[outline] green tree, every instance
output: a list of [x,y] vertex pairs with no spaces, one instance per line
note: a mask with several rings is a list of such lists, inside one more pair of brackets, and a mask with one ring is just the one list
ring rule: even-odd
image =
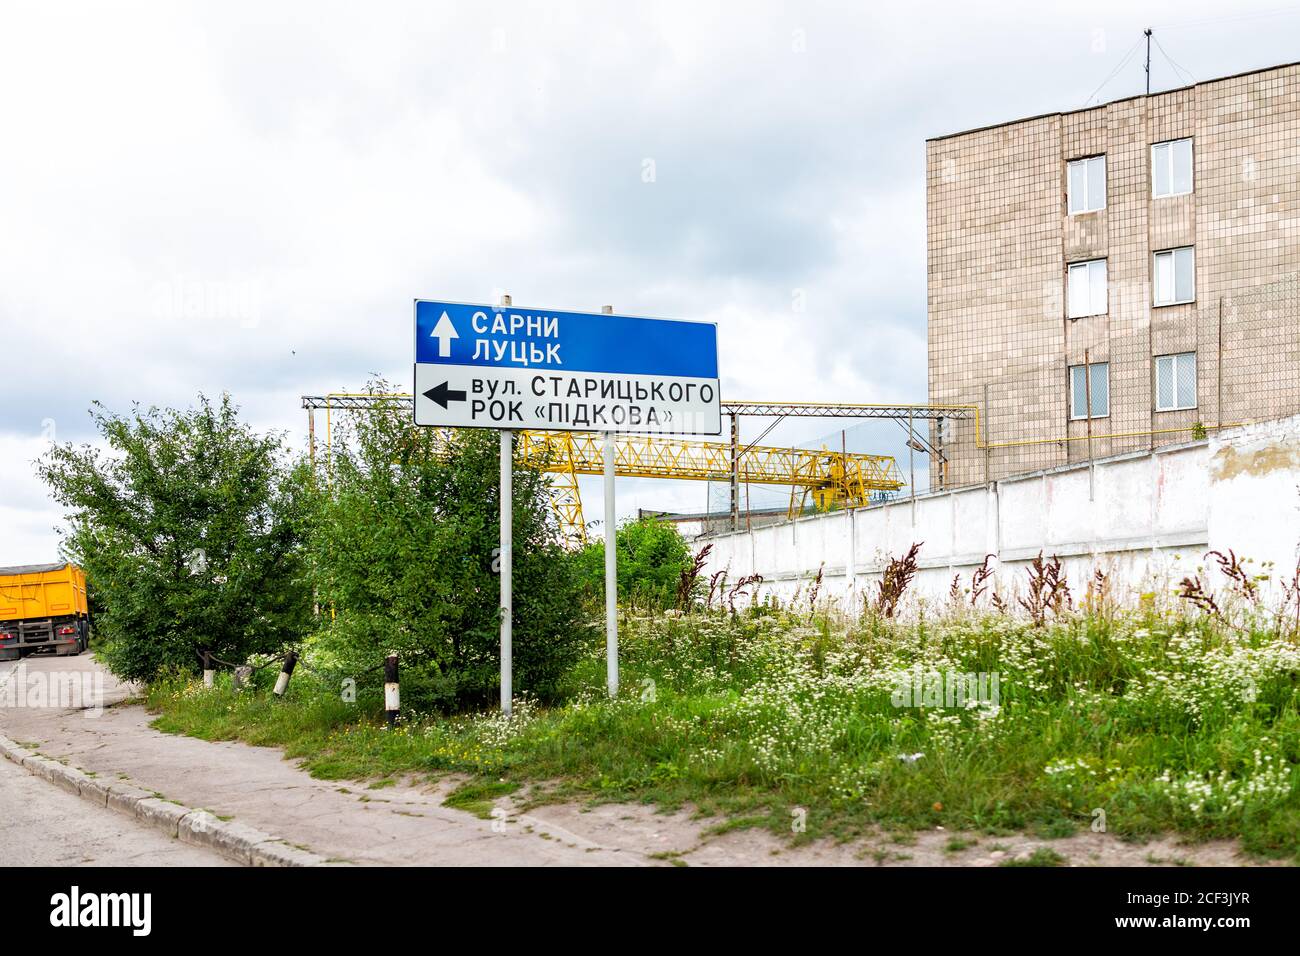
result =
[[[497,433],[478,430],[449,432],[412,428],[409,410],[395,405],[368,410],[344,425],[329,462],[329,483],[322,483],[310,537],[319,600],[332,611],[321,645],[339,665],[362,678],[389,652],[399,654],[404,702],[448,708],[487,703],[499,694],[499,445]],[[573,559],[561,546],[545,476],[515,464],[513,491],[513,683],[516,690],[547,698],[557,695],[562,681],[592,639],[593,631],[583,619]],[[382,394],[388,386],[373,382],[372,391]]]
[[[674,606],[681,573],[692,565],[693,555],[690,548],[675,526],[651,516],[622,524],[616,532],[618,592],[620,600],[647,607],[665,609]],[[604,600],[604,540],[589,543],[580,554],[581,573],[585,589],[591,599]]]
[[56,501],[69,510],[62,545],[65,555],[84,569],[96,602],[96,632],[108,640],[101,654],[115,675],[130,680],[153,680],[163,669],[197,670],[203,648],[227,660],[241,661],[253,653],[274,651],[301,638],[310,624],[310,596],[303,571],[301,538],[304,473],[293,471],[278,435],[256,433],[238,420],[238,411],[226,394],[215,405],[200,394],[197,407],[185,411],[135,408],[130,415],[110,414],[97,402],[90,414],[105,447],[61,445],[51,448],[36,465]]

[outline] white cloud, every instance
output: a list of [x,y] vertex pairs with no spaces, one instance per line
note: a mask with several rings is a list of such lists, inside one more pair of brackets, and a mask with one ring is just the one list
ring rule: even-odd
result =
[[[1204,78],[1292,59],[1300,16],[1276,15],[1267,0],[1227,8],[1167,2],[1141,10],[1110,0],[1077,15],[1022,1],[993,8],[953,2],[927,10],[815,3],[427,4],[304,3],[6,3],[0,13],[0,129],[0,448],[26,447],[51,418],[64,438],[87,438],[89,403],[187,404],[197,391],[230,391],[256,424],[304,431],[297,395],[360,386],[372,372],[402,383],[410,373],[410,301],[417,296],[481,301],[506,288],[519,303],[588,310],[609,302],[629,313],[718,320],[725,391],[733,397],[894,401],[925,398],[924,137],[1081,104],[1151,21],[1178,61]],[[15,561],[52,553],[51,504],[12,464],[0,484],[0,548]],[[701,508],[701,486],[630,481],[621,506]],[[835,430],[835,422],[783,424],[771,441],[808,442]],[[1105,89],[1103,99],[1140,90],[1138,64]],[[1155,63],[1156,87],[1173,85],[1164,63]],[[640,178],[646,158],[657,166],[654,184]],[[791,310],[793,290],[804,290],[805,312]]]
[[26,436],[0,435],[0,522],[0,566],[39,563],[57,560],[58,540],[53,530],[61,521],[61,513],[47,498],[45,490],[32,465],[49,447],[50,438],[36,433]]

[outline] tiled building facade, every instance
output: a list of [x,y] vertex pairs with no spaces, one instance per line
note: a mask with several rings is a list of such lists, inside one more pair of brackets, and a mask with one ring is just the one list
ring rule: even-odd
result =
[[955,422],[943,445],[946,466],[933,461],[932,486],[956,486],[1196,437],[1205,429],[1300,412],[1300,318],[1294,274],[1300,267],[1300,65],[1288,65],[1072,112],[1049,115],[929,140],[927,153],[929,402],[979,406],[982,435],[968,422]]

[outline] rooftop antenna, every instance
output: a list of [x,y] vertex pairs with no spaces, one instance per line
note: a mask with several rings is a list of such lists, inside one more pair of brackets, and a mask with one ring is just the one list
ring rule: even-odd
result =
[[1143,31],[1146,38],[1146,60],[1145,64],[1146,82],[1146,94],[1150,95],[1150,76],[1151,54],[1151,45],[1152,29],[1148,28]]

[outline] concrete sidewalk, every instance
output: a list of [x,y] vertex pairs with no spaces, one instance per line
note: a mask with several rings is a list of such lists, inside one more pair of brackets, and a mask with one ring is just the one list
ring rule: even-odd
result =
[[[373,791],[363,783],[316,780],[276,749],[163,734],[150,728],[151,716],[138,704],[115,705],[130,698],[130,691],[86,656],[65,658],[29,658],[24,661],[28,674],[102,677],[106,709],[98,712],[46,706],[0,706],[0,733],[27,748],[91,774],[95,781],[129,784],[168,800],[246,828],[332,863],[367,865],[760,865],[939,865],[994,866],[1046,846],[1064,855],[1071,865],[1247,865],[1230,840],[1184,847],[1172,836],[1143,845],[1125,843],[1110,835],[1086,832],[1055,841],[1020,835],[995,840],[970,833],[969,849],[951,853],[952,832],[917,833],[901,844],[883,833],[848,845],[825,840],[795,846],[764,829],[709,833],[713,821],[696,819],[684,811],[665,815],[639,803],[588,807],[565,803],[520,813],[508,797],[496,803],[510,813],[502,820],[486,820],[441,804],[453,782],[405,782]],[[0,686],[14,675],[16,663],[0,664]],[[36,773],[51,767],[35,759]]]
[[[131,697],[131,690],[103,671],[88,654],[78,657],[34,657],[23,660],[28,674],[103,673],[105,710],[92,717],[89,711],[54,707],[0,707],[0,733],[44,755],[104,779],[129,783],[181,804],[249,825],[332,861],[358,864],[521,865],[587,864],[632,865],[654,862],[648,855],[659,850],[653,829],[643,834],[623,833],[640,850],[569,831],[562,821],[523,813],[498,823],[441,804],[449,785],[420,787],[404,784],[368,791],[365,784],[318,780],[284,759],[280,751],[232,742],[212,742],[160,733],[149,726],[152,717],[139,705],[114,706]],[[0,664],[0,682],[17,669],[16,663]]]

